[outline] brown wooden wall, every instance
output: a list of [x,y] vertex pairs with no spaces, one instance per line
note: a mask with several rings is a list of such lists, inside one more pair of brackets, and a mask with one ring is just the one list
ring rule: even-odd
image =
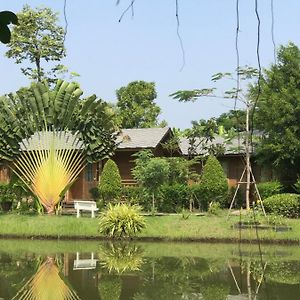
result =
[[79,200],[90,200],[92,199],[91,195],[89,191],[92,188],[97,186],[99,182],[99,168],[101,168],[101,163],[94,163],[90,165],[87,165],[83,171],[80,174],[78,178],[73,184],[68,192],[66,196],[66,201]]

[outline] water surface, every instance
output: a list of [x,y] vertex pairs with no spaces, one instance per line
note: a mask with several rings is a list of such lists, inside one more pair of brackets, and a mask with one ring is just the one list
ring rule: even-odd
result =
[[208,299],[212,300],[265,299],[279,300],[284,299],[293,300],[300,299],[300,249],[296,247],[271,246],[243,245],[184,243],[132,243],[66,242],[40,241],[0,240],[0,299],[37,299],[41,300],[80,299],[102,300],[127,299],[141,300],[152,299]]

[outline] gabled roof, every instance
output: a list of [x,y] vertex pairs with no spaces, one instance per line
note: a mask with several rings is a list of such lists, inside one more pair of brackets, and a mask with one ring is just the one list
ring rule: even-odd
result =
[[[234,138],[230,141],[226,141],[223,137],[219,136],[216,136],[213,141],[210,141],[205,144],[206,148],[212,145],[216,145],[220,144],[220,145],[224,146],[225,150],[224,155],[230,155],[244,154],[245,152],[245,146],[244,146],[242,138]],[[190,148],[189,139],[187,138],[180,138],[180,148],[182,152],[182,154],[187,156],[189,153],[189,146]],[[196,150],[196,154],[201,155],[206,154],[207,151],[201,147],[201,143]],[[197,144],[197,140],[196,138],[196,142]]]
[[122,130],[117,139],[117,143],[121,143],[118,145],[118,149],[133,149],[152,148],[156,148],[161,141],[163,141],[164,137],[171,133],[171,129],[168,127],[162,128],[152,128],[122,129]]

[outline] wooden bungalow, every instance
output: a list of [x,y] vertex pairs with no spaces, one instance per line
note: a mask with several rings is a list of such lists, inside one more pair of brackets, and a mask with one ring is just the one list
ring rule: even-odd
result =
[[[117,140],[118,147],[115,154],[112,158],[118,166],[122,180],[123,185],[135,185],[136,183],[131,172],[131,171],[134,166],[134,154],[142,150],[148,149],[152,151],[155,156],[170,156],[170,154],[163,146],[163,144],[173,137],[173,132],[168,126],[163,128],[149,128],[127,129],[123,129]],[[74,199],[91,199],[90,189],[97,186],[101,177],[101,171],[106,161],[101,161],[93,164],[88,164],[81,174],[76,182],[72,186],[67,194],[67,201],[70,201]],[[177,155],[181,155],[181,152],[178,146],[178,151]]]
[[[119,168],[123,185],[135,185],[136,183],[131,172],[134,166],[134,155],[139,151],[146,149],[151,150],[156,157],[167,157],[173,155],[163,145],[175,136],[169,127],[164,128],[150,128],[128,129],[123,129],[117,140],[118,147],[112,159],[115,161]],[[224,153],[218,157],[227,177],[230,186],[235,186],[239,180],[244,168],[244,150],[242,142],[235,138],[231,143],[226,143],[222,137],[216,137],[212,143],[216,145],[221,144],[225,147]],[[100,161],[92,164],[88,164],[79,176],[66,195],[66,200],[71,201],[75,199],[80,199],[89,200],[93,198],[90,192],[91,188],[96,187],[101,179],[101,174],[105,161]],[[252,166],[257,181],[266,180],[270,179],[272,174],[264,169],[259,167],[253,161]],[[188,139],[181,139],[179,147],[175,155],[189,157],[189,143]],[[5,163],[0,164],[0,182],[8,182],[10,175],[10,171]],[[196,150],[196,155],[204,155],[204,150],[200,145]],[[197,172],[201,174],[202,164],[200,163],[195,166]]]

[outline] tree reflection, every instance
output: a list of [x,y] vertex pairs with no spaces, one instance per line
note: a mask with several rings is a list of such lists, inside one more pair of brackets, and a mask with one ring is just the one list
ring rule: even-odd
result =
[[12,300],[16,299],[21,300],[46,300],[50,299],[61,300],[78,300],[79,298],[76,294],[64,281],[61,277],[59,269],[53,257],[47,257],[45,261],[41,264],[38,270],[19,291],[16,295]]

